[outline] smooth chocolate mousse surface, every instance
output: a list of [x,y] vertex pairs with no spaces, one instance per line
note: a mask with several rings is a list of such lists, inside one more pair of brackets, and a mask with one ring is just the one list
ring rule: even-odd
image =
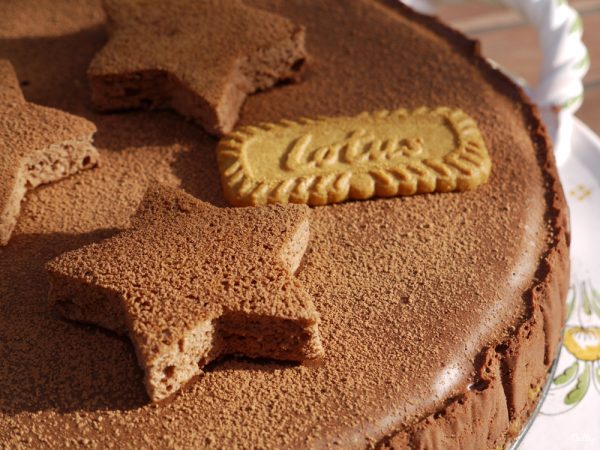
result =
[[515,86],[485,63],[474,44],[434,21],[414,14],[390,0],[254,0],[247,3],[275,11],[306,27],[307,51],[313,56],[301,82],[249,97],[241,112],[241,124],[318,115],[351,115],[383,108],[438,106],[460,108],[477,120],[494,164],[489,182],[473,191],[358,202],[314,208],[311,217],[311,240],[298,274],[321,316],[320,331],[326,354],[319,365],[309,366],[231,358],[213,363],[206,373],[165,404],[150,404],[143,387],[142,374],[129,341],[98,328],[65,321],[49,306],[44,264],[58,254],[112,235],[126,225],[151,180],[182,188],[202,200],[224,207],[215,154],[216,140],[173,112],[135,112],[105,115],[92,113],[85,73],[90,60],[106,41],[103,12],[97,2],[37,1],[5,2],[0,20],[0,55],[14,64],[27,100],[88,117],[99,128],[95,140],[104,165],[29,194],[12,240],[0,252],[0,443],[10,447],[84,445],[127,448],[212,447],[349,447],[495,448],[517,432],[531,409],[536,386],[544,380],[559,339],[568,274],[566,210],[547,138],[536,113]]

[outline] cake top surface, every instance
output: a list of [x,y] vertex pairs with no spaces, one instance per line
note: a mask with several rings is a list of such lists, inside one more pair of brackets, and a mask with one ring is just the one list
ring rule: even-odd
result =
[[0,99],[2,107],[6,108],[17,105],[22,105],[25,101],[14,69],[9,61],[2,59],[0,62]]
[[111,31],[108,43],[93,59],[89,68],[89,75],[116,75],[144,71],[165,71],[178,78],[178,80],[212,104],[217,104],[232,79],[234,70],[238,69],[249,56],[265,52],[264,58],[268,58],[268,49],[301,29],[285,17],[244,4],[241,0],[176,0],[168,2],[159,2],[151,0],[105,0],[104,5],[111,22]]
[[139,358],[150,359],[159,348],[172,346],[199,323],[215,320],[226,314],[244,315],[250,320],[254,317],[271,317],[278,320],[293,320],[309,324],[318,322],[318,315],[311,299],[293,275],[298,266],[306,248],[309,226],[308,207],[300,205],[275,206],[266,208],[219,208],[198,200],[180,190],[159,186],[150,187],[133,219],[131,228],[111,238],[64,254],[49,263],[49,271],[83,284],[117,293],[122,298],[130,334],[135,341]]
[[68,140],[82,138],[87,138],[97,130],[94,124],[83,118],[54,109],[33,104],[26,101],[21,90],[14,68],[8,60],[0,59],[0,212],[4,211],[15,187],[18,174],[28,157],[37,152],[45,150],[48,146]]
[[[522,294],[529,289],[552,232],[546,224],[549,170],[543,163],[550,151],[533,113],[515,86],[487,67],[468,41],[429,20],[416,18],[390,0],[250,0],[244,3],[284,15],[306,27],[307,48],[312,57],[302,82],[249,97],[241,113],[242,126],[309,116],[352,116],[365,111],[443,105],[461,109],[476,120],[495,166],[487,183],[474,191],[348,203],[314,208],[311,213],[311,242],[297,275],[321,314],[320,332],[327,353],[318,367],[293,367],[235,358],[217,363],[167,405],[158,408],[148,405],[134,353],[129,343],[95,328],[75,326],[59,319],[48,304],[43,265],[58,254],[110,235],[126,226],[151,179],[182,188],[203,201],[224,206],[215,153],[217,141],[171,112],[96,115],[89,112],[85,74],[90,60],[106,41],[104,27],[89,27],[90,11],[100,7],[95,0],[79,3],[57,0],[39,6],[47,20],[36,19],[37,36],[54,35],[23,42],[13,39],[0,39],[0,48],[30,83],[24,92],[29,100],[91,116],[99,129],[96,141],[105,164],[96,170],[31,193],[11,244],[0,251],[0,327],[7,350],[0,368],[0,421],[10,432],[7,441],[59,446],[82,438],[100,446],[149,443],[158,447],[239,447],[250,441],[261,447],[319,446],[334,441],[345,448],[367,446],[400,424],[409,424],[435,411],[446,400],[469,389],[477,370],[477,358],[484,346],[494,346],[509,336],[528,311]],[[79,17],[83,25],[79,32],[55,37],[56,20],[74,21]],[[1,17],[2,37],[21,36],[21,24]]]
[[[89,135],[96,131],[94,124],[87,120],[59,110],[34,104],[26,101],[21,90],[14,68],[8,60],[0,59],[0,157],[4,158],[10,156],[20,158],[33,152],[42,150],[52,144]],[[4,160],[0,167],[4,169]]]

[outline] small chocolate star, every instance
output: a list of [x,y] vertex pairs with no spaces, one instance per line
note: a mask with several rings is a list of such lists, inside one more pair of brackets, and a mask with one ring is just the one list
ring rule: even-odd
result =
[[6,245],[16,224],[22,201],[27,189],[32,189],[41,184],[55,181],[96,165],[98,160],[98,153],[92,144],[92,137],[96,130],[94,124],[82,118],[58,110],[29,103],[24,98],[16,74],[11,64],[5,60],[0,60],[0,245]]
[[245,5],[239,0],[111,0],[105,2],[105,8],[112,24],[109,42],[94,58],[88,70],[94,105],[102,111],[142,108],[157,109],[169,107],[183,115],[194,119],[210,133],[219,135],[231,131],[237,120],[240,109],[247,95],[271,87],[280,80],[295,79],[306,57],[304,45],[304,29],[281,16]]
[[204,365],[222,355],[230,354],[298,361],[319,357],[323,352],[318,330],[319,316],[311,299],[294,275],[308,244],[309,230],[309,209],[303,205],[272,206],[260,208],[218,208],[202,202],[179,190],[159,186],[148,190],[132,221],[132,227],[104,241],[63,254],[47,265],[51,283],[50,298],[64,316],[70,319],[99,325],[122,334],[129,334],[145,374],[146,390],[153,402],[167,397],[200,372]]

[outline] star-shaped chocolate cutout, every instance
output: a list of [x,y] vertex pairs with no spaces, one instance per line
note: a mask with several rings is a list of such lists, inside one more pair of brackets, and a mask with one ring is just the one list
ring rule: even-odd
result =
[[144,371],[147,391],[153,402],[167,397],[200,372],[204,365],[222,355],[230,354],[298,361],[319,357],[323,352],[318,329],[319,317],[312,300],[294,275],[308,244],[309,230],[309,209],[303,205],[272,206],[260,208],[218,208],[200,201],[181,191],[160,186],[149,189],[132,220],[132,227],[107,240],[66,253],[51,261],[47,267],[51,282],[50,298],[64,316],[73,320],[96,324],[122,334],[128,334],[134,345],[140,365]]
[[239,0],[111,0],[104,3],[111,26],[110,41],[94,58],[88,70],[94,105],[100,110],[106,111],[139,108],[159,109],[169,107],[183,115],[194,119],[210,133],[219,135],[231,131],[237,120],[240,108],[248,94],[271,87],[280,80],[294,80],[306,57],[304,42],[304,29],[281,16],[245,5]]
[[15,72],[11,64],[5,60],[0,60],[0,245],[7,244],[17,222],[22,200],[27,190],[34,188],[41,184],[59,180],[77,172],[95,166],[98,160],[98,153],[92,144],[92,137],[96,130],[94,124],[82,118],[58,110],[29,103],[24,98]]

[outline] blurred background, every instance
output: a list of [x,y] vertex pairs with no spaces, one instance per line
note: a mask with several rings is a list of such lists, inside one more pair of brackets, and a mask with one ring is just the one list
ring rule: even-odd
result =
[[[439,16],[468,35],[481,41],[484,55],[498,62],[512,73],[525,78],[529,84],[536,85],[538,80],[538,72],[541,62],[541,54],[536,46],[537,34],[533,27],[527,24],[519,14],[502,6],[480,2],[468,2],[460,4],[444,5],[439,9]],[[576,115],[596,133],[600,135],[600,0],[570,0],[569,4],[577,10],[582,18],[584,31],[583,40],[589,51],[591,66],[584,80],[585,92],[584,102]]]

